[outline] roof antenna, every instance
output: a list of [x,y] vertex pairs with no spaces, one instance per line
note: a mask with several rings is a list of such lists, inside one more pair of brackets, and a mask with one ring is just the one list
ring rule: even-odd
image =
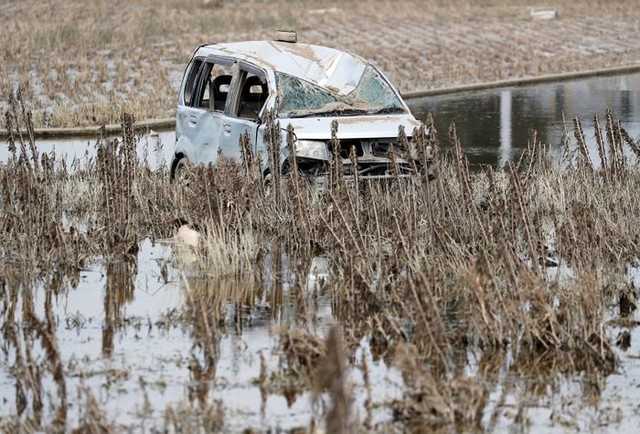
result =
[[297,32],[294,30],[277,30],[275,40],[278,41],[292,43],[296,43],[297,41]]

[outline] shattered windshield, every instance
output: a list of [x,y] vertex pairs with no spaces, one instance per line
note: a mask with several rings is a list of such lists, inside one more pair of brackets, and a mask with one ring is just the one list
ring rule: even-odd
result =
[[279,116],[287,118],[311,116],[334,116],[362,114],[397,113],[405,112],[403,105],[392,89],[373,66],[367,66],[358,84],[353,91],[345,95],[339,94],[337,90],[322,87],[302,79],[284,73],[276,72],[276,76],[279,90],[278,107]]

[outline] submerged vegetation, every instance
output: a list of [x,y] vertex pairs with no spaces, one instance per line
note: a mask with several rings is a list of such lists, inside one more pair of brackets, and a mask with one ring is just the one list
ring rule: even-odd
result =
[[[598,395],[598,385],[619,366],[616,347],[629,348],[636,291],[627,276],[638,260],[640,199],[639,145],[609,113],[593,120],[598,158],[591,156],[579,119],[563,141],[564,160],[552,161],[532,130],[528,147],[519,160],[496,170],[471,171],[454,126],[440,140],[431,120],[413,135],[419,153],[431,145],[438,155],[438,178],[431,182],[396,180],[386,183],[359,183],[337,176],[320,192],[294,171],[265,188],[256,158],[246,146],[242,163],[224,162],[215,167],[191,167],[178,184],[170,184],[167,167],[154,171],[137,153],[131,115],[122,114],[123,138],[97,141],[97,158],[73,162],[39,152],[32,136],[19,134],[32,128],[31,116],[21,100],[12,99],[4,122],[11,134],[8,160],[0,166],[0,256],[0,307],[1,357],[16,390],[9,414],[0,415],[0,428],[11,430],[111,432],[137,428],[135,423],[123,426],[104,410],[89,384],[70,390],[71,360],[60,351],[58,331],[63,325],[54,313],[53,301],[77,284],[78,274],[91,263],[99,263],[106,274],[102,355],[111,358],[116,331],[139,325],[129,323],[122,310],[134,295],[139,244],[145,239],[171,241],[176,253],[170,264],[163,263],[159,277],[167,280],[169,266],[179,277],[185,300],[154,326],[181,326],[191,338],[189,399],[171,401],[156,424],[171,432],[207,432],[230,429],[224,402],[209,397],[219,361],[221,336],[254,327],[251,319],[259,310],[280,325],[273,350],[279,363],[269,365],[261,354],[260,373],[252,380],[264,399],[281,393],[290,405],[305,392],[315,403],[303,430],[325,427],[328,432],[408,430],[415,426],[491,429],[503,418],[527,427],[526,395],[557,380],[559,375],[580,377],[584,395]],[[402,391],[398,397],[381,401],[372,393],[371,363],[383,362],[403,377]],[[320,322],[317,317],[319,300],[327,299],[335,325]],[[531,387],[524,390],[501,379],[503,369],[528,380]],[[199,232],[193,241],[181,242],[176,227]],[[327,273],[310,286],[308,275],[321,264]],[[80,376],[104,375],[110,383],[126,373],[112,371]],[[504,417],[505,399],[516,396],[514,412]],[[82,327],[82,316],[67,319],[67,327]],[[71,402],[80,409],[78,418],[67,414]],[[440,142],[450,143],[451,153],[440,153]],[[44,288],[45,300],[35,299],[36,288]],[[356,371],[362,380],[356,391],[352,379]],[[234,422],[233,430],[255,428]],[[617,340],[610,330],[621,329]]]

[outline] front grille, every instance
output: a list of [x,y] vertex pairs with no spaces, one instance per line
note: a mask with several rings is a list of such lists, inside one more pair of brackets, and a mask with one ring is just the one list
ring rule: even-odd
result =
[[[361,140],[341,140],[340,142],[339,155],[341,158],[346,159],[350,158],[351,148],[355,147],[356,157],[361,157],[364,155]],[[332,145],[330,142],[328,146],[331,153],[334,154],[334,150]]]
[[372,143],[371,153],[376,157],[389,157],[389,153],[392,147],[392,144],[387,142],[374,142],[376,143]]

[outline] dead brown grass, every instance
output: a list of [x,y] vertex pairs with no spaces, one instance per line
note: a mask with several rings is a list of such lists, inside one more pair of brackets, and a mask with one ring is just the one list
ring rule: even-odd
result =
[[[620,316],[628,317],[634,293],[623,271],[637,260],[640,238],[638,189],[640,181],[635,155],[620,153],[637,146],[608,112],[602,125],[595,119],[607,164],[586,159],[579,120],[575,122],[575,138],[565,144],[573,157],[559,165],[550,161],[534,133],[522,158],[499,171],[471,172],[453,125],[448,134],[453,154],[441,157],[435,182],[391,180],[389,184],[365,183],[353,185],[336,175],[325,192],[316,192],[296,172],[277,180],[270,194],[253,166],[255,156],[246,155],[242,163],[226,162],[215,167],[195,167],[186,185],[170,185],[166,169],[153,171],[131,151],[137,142],[130,129],[131,116],[123,116],[123,138],[98,144],[98,159],[71,171],[53,156],[39,154],[29,137],[12,136],[9,160],[0,169],[0,254],[5,260],[0,268],[0,323],[8,356],[16,366],[16,407],[25,425],[54,429],[66,425],[65,409],[72,393],[66,389],[65,368],[56,342],[51,297],[66,287],[85,260],[104,260],[106,274],[105,321],[103,325],[103,356],[109,357],[114,328],[121,326],[119,313],[132,293],[139,241],[145,237],[169,237],[177,216],[198,225],[214,247],[195,247],[203,267],[183,272],[186,300],[181,316],[202,356],[190,362],[190,396],[201,407],[167,411],[167,425],[221,427],[221,407],[206,400],[216,373],[219,337],[228,329],[241,333],[246,323],[244,316],[267,291],[272,317],[289,315],[278,347],[283,355],[281,366],[269,374],[264,366],[258,380],[263,395],[278,389],[289,399],[315,386],[317,400],[327,396],[332,405],[321,415],[330,430],[349,430],[352,424],[351,397],[346,373],[360,342],[367,340],[374,359],[383,358],[405,372],[407,395],[401,402],[384,403],[395,411],[395,423],[402,427],[415,423],[479,426],[486,403],[485,381],[495,376],[495,367],[510,358],[514,370],[538,379],[537,387],[553,374],[572,373],[605,377],[618,365],[607,331],[611,302],[620,303]],[[321,328],[313,319],[314,292],[305,290],[304,277],[314,255],[325,254],[331,259],[330,281],[318,291],[331,300],[332,314],[341,327],[331,329],[325,342]],[[273,255],[273,269],[280,271],[282,252],[289,254],[291,276],[251,274],[250,285],[220,285],[207,270],[226,268],[225,276],[247,283],[247,270],[260,265],[267,254]],[[111,427],[89,395],[83,395],[88,406],[83,423],[102,431]],[[15,100],[7,121],[13,128],[29,126],[29,113]],[[437,151],[440,141],[434,128],[414,134],[418,151],[431,144]],[[42,318],[38,318],[31,290],[38,283],[49,288]],[[41,387],[43,375],[52,378],[56,393],[45,406]],[[93,199],[68,194],[69,185],[91,184]],[[572,278],[548,272],[550,258],[571,269]],[[479,353],[481,362],[473,375],[466,372],[466,353]],[[35,360],[33,347],[47,355],[46,360]],[[233,319],[223,315],[231,304],[234,309]],[[242,240],[250,232],[250,244]]]
[[44,3],[33,0],[5,2],[0,8],[0,38],[3,42],[3,61],[0,67],[0,91],[3,109],[7,107],[9,94],[20,88],[33,109],[35,127],[118,124],[121,111],[132,113],[138,119],[172,116],[181,74],[195,47],[203,43],[272,38],[275,28],[296,28],[302,41],[332,46],[354,52],[374,61],[402,91],[414,90],[629,64],[637,59],[640,36],[635,3],[631,0],[564,2],[545,2],[560,11],[560,18],[552,21],[534,21],[529,16],[530,9],[538,3],[524,0],[492,1],[457,0],[452,2],[407,0],[397,1],[382,0],[335,2],[223,2],[222,6],[195,0],[165,2],[158,0],[112,1],[102,0],[73,4],[59,0]]

